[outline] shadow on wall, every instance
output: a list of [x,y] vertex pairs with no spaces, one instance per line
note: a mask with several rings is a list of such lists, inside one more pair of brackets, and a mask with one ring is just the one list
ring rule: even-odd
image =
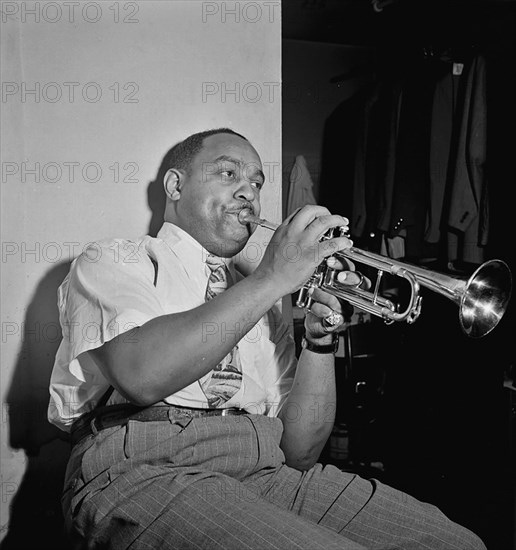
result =
[[25,452],[26,470],[21,484],[5,489],[10,494],[16,493],[11,505],[10,522],[7,535],[2,542],[1,549],[52,548],[56,550],[65,549],[62,533],[62,517],[60,500],[65,469],[69,454],[68,436],[47,421],[48,387],[55,356],[61,337],[57,304],[57,290],[69,270],[70,262],[66,262],[53,267],[39,283],[28,307],[23,325],[18,328],[22,343],[7,398],[8,414],[3,415],[3,421],[9,423],[11,449]]
[[[61,495],[66,467],[70,453],[69,436],[47,421],[47,410],[49,399],[49,383],[55,357],[62,335],[57,304],[57,290],[69,271],[71,262],[65,262],[51,268],[38,285],[28,308],[23,325],[11,329],[21,336],[22,343],[6,401],[7,410],[3,412],[2,421],[9,422],[10,446],[15,451],[25,452],[25,473],[20,485],[4,486],[4,497],[15,495],[11,504],[9,525],[0,526],[0,530],[9,529],[0,546],[0,550],[21,550],[36,549],[69,550],[63,530],[63,520],[61,508]],[[147,191],[148,203],[152,213],[148,231],[154,237],[162,225],[165,206],[165,197],[162,181],[168,167],[171,148],[163,158],[155,179],[149,183]]]
[[164,177],[170,166],[170,158],[173,150],[176,145],[174,145],[167,151],[162,160],[155,179],[149,183],[147,190],[147,198],[149,207],[151,210],[151,219],[149,225],[148,234],[153,237],[155,237],[163,224],[166,200],[163,184]]

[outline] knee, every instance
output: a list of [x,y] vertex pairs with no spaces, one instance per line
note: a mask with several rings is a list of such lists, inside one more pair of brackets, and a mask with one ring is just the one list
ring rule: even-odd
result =
[[474,535],[474,540],[472,541],[471,550],[487,550],[487,548],[483,542],[478,536]]
[[461,537],[461,541],[460,548],[463,550],[488,550],[481,538],[471,531],[463,527],[461,527],[462,532],[460,533]]

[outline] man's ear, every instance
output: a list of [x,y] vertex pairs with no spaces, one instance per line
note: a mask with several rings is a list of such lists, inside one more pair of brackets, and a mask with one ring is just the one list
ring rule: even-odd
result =
[[179,200],[181,192],[183,181],[183,174],[179,170],[171,168],[167,171],[164,177],[163,183],[165,192],[168,198],[175,201]]

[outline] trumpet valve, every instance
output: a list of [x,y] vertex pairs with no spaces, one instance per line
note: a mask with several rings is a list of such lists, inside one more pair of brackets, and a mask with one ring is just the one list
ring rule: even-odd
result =
[[349,237],[348,230],[346,227],[342,226],[332,228],[328,229],[321,239],[322,240],[327,240],[332,239],[335,235],[336,230],[338,232],[338,236],[343,237],[341,236]]
[[299,291],[298,297],[296,301],[296,306],[303,309],[309,309],[312,303],[311,295],[313,291],[316,287],[320,287],[323,281],[324,275],[326,268],[320,264],[317,269]]
[[310,296],[313,285],[306,283],[299,291],[298,297],[296,301],[296,306],[302,309],[307,309],[311,307],[312,300]]
[[332,239],[334,235],[334,229],[336,228],[329,228],[324,234],[320,240],[323,241]]

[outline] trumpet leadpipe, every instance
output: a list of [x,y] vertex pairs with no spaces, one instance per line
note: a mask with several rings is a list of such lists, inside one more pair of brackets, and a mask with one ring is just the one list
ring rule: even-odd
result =
[[264,227],[272,231],[276,231],[280,224],[275,224],[265,219],[259,217],[252,214],[249,209],[242,209],[238,215],[238,219],[241,224],[245,225],[250,223]]

